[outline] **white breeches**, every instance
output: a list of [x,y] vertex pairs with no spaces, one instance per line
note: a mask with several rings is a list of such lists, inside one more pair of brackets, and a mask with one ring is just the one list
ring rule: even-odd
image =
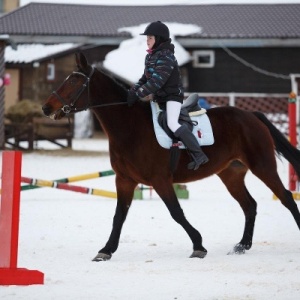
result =
[[167,120],[167,124],[169,128],[173,133],[181,126],[178,121],[179,119],[180,112],[182,103],[175,101],[167,101],[166,106]]

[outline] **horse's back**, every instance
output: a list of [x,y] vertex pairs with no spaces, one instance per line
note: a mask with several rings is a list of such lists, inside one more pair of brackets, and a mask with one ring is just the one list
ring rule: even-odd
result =
[[234,146],[236,147],[238,145],[243,148],[247,147],[251,147],[255,144],[262,143],[262,144],[266,143],[273,144],[273,141],[270,133],[267,127],[257,118],[253,112],[239,109],[235,107],[215,107],[217,108],[212,108],[207,111],[207,114],[211,122],[215,138],[215,142],[218,146],[220,144]]
[[[207,114],[211,121],[214,128],[214,124],[216,124],[218,129],[220,129],[220,126],[229,126],[234,128],[239,125],[243,128],[246,126],[251,127],[254,129],[257,127],[266,127],[259,120],[252,111],[248,111],[244,110],[234,107],[228,106],[218,107],[212,108],[207,111]],[[237,127],[234,131],[238,130]]]
[[218,107],[214,107],[207,110],[207,112],[208,116],[223,115],[225,118],[226,116],[229,117],[233,118],[240,117],[245,117],[248,115],[252,115],[252,113],[253,112],[240,109],[233,106],[222,106]]

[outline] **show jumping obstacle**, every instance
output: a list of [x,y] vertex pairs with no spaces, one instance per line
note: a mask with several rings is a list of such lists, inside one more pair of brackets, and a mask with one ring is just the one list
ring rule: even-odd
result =
[[[4,151],[2,155],[2,177],[0,215],[0,285],[19,285],[44,284],[44,274],[40,271],[21,268],[17,267],[19,226],[20,204],[20,192],[24,187],[23,191],[38,187],[48,187],[61,189],[88,194],[112,198],[116,198],[118,194],[109,191],[71,185],[66,182],[72,182],[79,181],[107,176],[116,174],[111,170],[75,176],[50,181],[30,178],[21,176],[22,152],[18,151]],[[21,187],[21,181],[30,184]]]
[[44,284],[44,275],[42,272],[35,270],[30,270],[17,267],[18,251],[19,224],[20,204],[21,165],[22,161],[22,153],[19,151],[4,151],[2,155],[2,190],[0,212],[0,285],[21,285]]
[[[293,92],[289,93],[288,105],[289,127],[289,140],[291,144],[295,147],[297,147],[297,115],[296,111],[297,107],[297,95]],[[289,189],[292,193],[294,199],[296,200],[300,200],[300,194],[299,187],[300,189],[299,178],[292,164],[289,164],[289,168],[288,179]],[[274,194],[273,193],[273,199],[278,201],[278,197]]]
[[[188,199],[189,197],[189,192],[186,185],[182,184],[173,184],[174,190],[178,199]],[[143,191],[145,190],[149,190],[150,194],[150,198],[152,198],[153,187],[151,187],[145,186],[141,184],[135,188],[134,193],[133,199],[138,200],[143,200]]]
[[[106,170],[108,171],[103,171],[86,174],[73,176],[65,178],[58,179],[51,181],[53,185],[55,183],[53,182],[67,183],[81,181],[93,179],[106,176],[115,175],[115,172],[112,170]],[[29,190],[39,188],[43,187],[42,186],[34,185],[24,185],[22,186],[21,187],[21,191],[25,190]]]
[[21,181],[28,184],[43,187],[47,187],[65,190],[76,192],[93,195],[101,196],[111,198],[117,198],[117,193],[100,189],[98,189],[66,184],[68,183],[63,183],[55,181],[51,181],[39,179],[35,179],[26,177],[21,177]]
[[[116,192],[107,191],[105,190],[85,187],[66,184],[69,182],[73,182],[87,180],[107,176],[113,175],[115,174],[113,170],[104,171],[80,175],[49,181],[50,180],[37,179],[26,177],[21,177],[21,182],[28,183],[29,185],[21,185],[21,191],[31,190],[36,188],[47,187],[65,190],[76,192],[93,195],[97,196],[101,196],[111,198],[117,198]],[[1,194],[1,189],[0,192]]]
[[[297,145],[297,131],[296,110],[296,103],[297,97],[295,93],[291,92],[289,96],[288,103],[289,126],[289,139],[291,144],[296,147]],[[289,166],[289,188],[293,193],[294,198],[298,200],[299,196],[299,192],[295,191],[299,189],[298,184],[298,178],[296,173],[292,165],[290,163]]]

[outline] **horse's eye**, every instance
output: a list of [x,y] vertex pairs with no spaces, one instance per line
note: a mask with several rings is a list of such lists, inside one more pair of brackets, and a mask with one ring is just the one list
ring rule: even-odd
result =
[[74,78],[70,80],[69,83],[71,85],[75,85],[76,83],[76,78],[75,80]]

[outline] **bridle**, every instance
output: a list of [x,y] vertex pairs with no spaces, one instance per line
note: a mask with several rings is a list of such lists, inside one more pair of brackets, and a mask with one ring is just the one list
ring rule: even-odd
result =
[[[88,76],[82,72],[77,71],[73,71],[72,74],[67,77],[57,90],[52,92],[52,96],[53,95],[64,105],[59,109],[61,110],[67,115],[71,113],[78,112],[91,108],[108,106],[115,105],[127,104],[127,102],[107,103],[108,104],[91,105],[90,102],[90,80],[94,73],[95,69],[93,66]],[[60,88],[73,74],[75,74],[83,76],[85,80],[83,84],[71,98],[71,103],[67,104],[66,100],[60,95],[57,92]],[[88,94],[87,101],[85,106],[79,108],[75,106],[77,101],[80,98],[81,94],[87,89]]]
[[[61,109],[65,114],[71,114],[69,113],[85,110],[89,108],[89,89],[89,83],[91,78],[94,73],[94,68],[93,68],[88,76],[81,72],[76,71],[72,72],[72,74],[67,77],[59,88],[64,85],[64,83],[68,80],[71,75],[75,74],[83,76],[85,78],[85,82],[83,84],[77,91],[71,99],[72,100],[70,104],[67,104],[67,103],[64,98],[57,93],[57,91],[53,91],[52,93],[63,105]],[[86,88],[88,89],[88,98],[87,105],[81,108],[78,108],[75,106],[77,101]]]

